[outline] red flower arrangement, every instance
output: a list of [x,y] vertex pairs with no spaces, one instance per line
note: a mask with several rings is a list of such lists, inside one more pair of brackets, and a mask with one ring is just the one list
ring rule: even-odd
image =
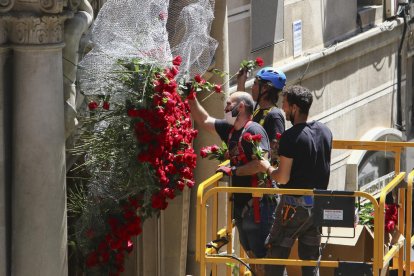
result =
[[[187,101],[183,101],[178,93],[176,80],[174,79],[178,72],[177,70],[165,69],[163,74],[154,74],[152,101],[147,109],[138,109],[132,106],[128,109],[127,113],[134,125],[134,130],[138,143],[146,145],[146,149],[141,151],[136,158],[140,162],[147,162],[154,168],[161,187],[160,191],[152,196],[152,207],[158,209],[165,209],[167,205],[165,201],[167,197],[172,199],[175,189],[177,189],[176,183],[181,182],[193,181],[193,176],[192,171],[195,167],[196,163],[196,155],[191,147],[193,139],[197,136],[197,131],[192,128],[189,107]],[[178,67],[181,57],[176,57],[173,62],[175,69]],[[184,187],[178,186],[179,191]]]
[[[124,269],[124,258],[133,250],[132,238],[140,234],[144,220],[167,208],[169,200],[174,199],[186,186],[190,188],[194,186],[193,171],[196,165],[196,155],[192,147],[192,143],[198,132],[193,129],[187,100],[182,95],[191,97],[192,93],[187,94],[181,90],[176,80],[182,57],[175,57],[170,68],[157,68],[151,65],[141,64],[139,59],[119,60],[120,70],[116,79],[124,86],[125,102],[109,102],[109,96],[95,96],[88,104],[90,115],[84,121],[85,127],[80,139],[81,143],[77,150],[87,155],[87,161],[82,165],[91,175],[88,186],[90,197],[83,202],[75,202],[78,197],[70,197],[69,207],[73,209],[80,205],[82,226],[77,242],[85,254],[85,263],[87,271],[101,275],[119,275]],[[191,86],[194,91],[215,86],[205,81],[201,76],[196,76]],[[96,190],[96,183],[103,187]]]

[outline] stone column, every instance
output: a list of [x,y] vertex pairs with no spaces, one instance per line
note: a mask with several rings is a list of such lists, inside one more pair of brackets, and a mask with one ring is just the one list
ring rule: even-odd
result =
[[[64,110],[62,61],[63,35],[63,23],[67,16],[57,15],[32,16],[21,14],[10,18],[10,38],[14,52],[13,59],[13,141],[12,152],[13,156],[12,183],[12,274],[16,276],[37,275],[67,275],[67,227],[66,206]],[[52,2],[42,2],[48,4]]]
[[[215,17],[212,26],[211,36],[218,41],[219,45],[215,53],[215,62],[214,67],[225,72],[229,72],[228,45],[227,0],[215,1]],[[195,261],[196,239],[196,212],[197,186],[191,189],[191,204],[189,216],[188,247],[187,260],[187,274],[196,275],[200,275],[199,264]],[[202,103],[204,107],[211,116],[217,118],[224,118],[224,113],[225,99],[228,95],[228,83],[222,87],[226,94],[215,94]],[[198,184],[214,174],[216,167],[217,169],[218,162],[202,159],[198,156],[197,163],[197,167],[195,171],[195,175],[196,183]],[[199,133],[194,143],[195,153],[199,153],[201,148],[208,145],[217,144],[222,145],[218,135],[213,136],[209,133],[195,126],[199,129]],[[223,80],[214,75],[209,81],[218,83],[227,81],[228,76]]]
[[6,68],[9,56],[10,50],[5,44],[5,30],[3,22],[0,22],[0,101],[0,276],[5,276],[9,274],[10,248],[10,243],[8,237],[10,230],[8,225],[10,217],[9,194],[10,194],[9,171],[6,167],[9,167],[10,155],[9,144],[10,140],[7,132],[9,128],[9,96],[6,92],[9,87],[10,74]]

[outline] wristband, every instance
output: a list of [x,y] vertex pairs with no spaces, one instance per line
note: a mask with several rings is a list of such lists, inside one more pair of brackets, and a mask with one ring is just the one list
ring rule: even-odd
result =
[[232,176],[236,176],[237,167],[236,166],[232,166],[231,169],[231,174]]

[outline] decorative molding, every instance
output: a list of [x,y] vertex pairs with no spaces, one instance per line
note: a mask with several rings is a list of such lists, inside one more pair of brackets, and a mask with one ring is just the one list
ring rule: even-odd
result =
[[43,16],[39,17],[33,16],[28,16],[18,17],[10,16],[7,18],[9,33],[9,39],[11,43],[22,45],[31,45],[54,44],[63,42],[63,38],[64,22],[67,18],[71,17],[72,13],[67,13],[67,14]]
[[62,12],[64,3],[63,0],[39,0],[40,7],[41,11],[48,13],[58,13]]
[[68,1],[67,5],[69,10],[74,11],[78,10],[79,7],[82,1],[83,0],[68,0],[67,3]]
[[15,4],[15,0],[1,0],[0,3],[0,13],[4,13],[9,11],[13,8]]

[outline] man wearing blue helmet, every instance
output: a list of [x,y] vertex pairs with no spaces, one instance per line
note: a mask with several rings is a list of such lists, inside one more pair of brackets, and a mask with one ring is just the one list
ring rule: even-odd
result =
[[[271,67],[264,67],[257,72],[252,89],[252,96],[256,104],[253,116],[253,120],[263,126],[267,133],[271,143],[273,164],[277,162],[276,160],[278,144],[277,140],[281,134],[285,131],[285,121],[282,112],[277,106],[279,95],[286,83],[286,76],[282,71]],[[238,85],[237,87],[238,91],[245,91],[245,83],[247,79],[247,70],[240,70],[238,77]]]

